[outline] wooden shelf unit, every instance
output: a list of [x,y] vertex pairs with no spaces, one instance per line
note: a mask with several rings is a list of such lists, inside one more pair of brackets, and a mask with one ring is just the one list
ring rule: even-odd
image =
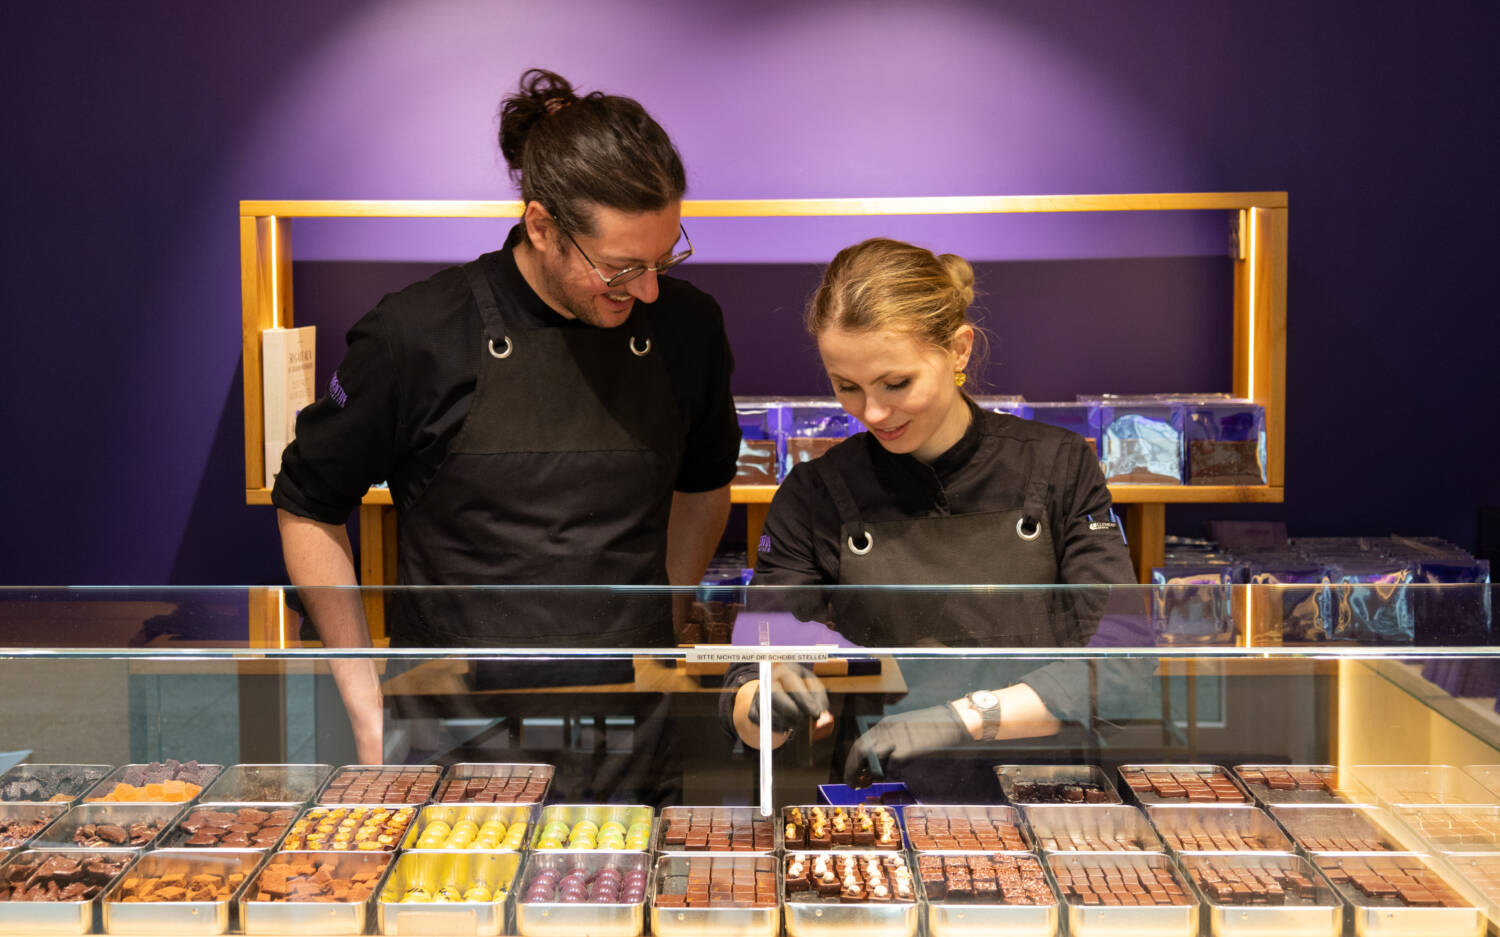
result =
[[[690,200],[683,203],[683,217],[803,217],[962,214],[1071,213],[1139,211],[1222,211],[1234,213],[1233,344],[1232,393],[1265,407],[1268,484],[1261,486],[1111,485],[1114,500],[1124,506],[1133,562],[1143,583],[1163,558],[1166,503],[1282,502],[1284,495],[1284,452],[1288,198],[1286,192],[1241,192],[1237,193],[1148,193],[1100,195],[737,200]],[[519,201],[246,200],[240,203],[246,500],[251,505],[270,504],[270,492],[263,487],[264,470],[260,334],[264,328],[293,326],[291,220],[298,218],[519,218],[524,205]],[[368,586],[394,583],[395,525],[389,490],[373,489],[364,497],[360,511],[361,581]],[[735,486],[732,500],[747,506],[751,560],[775,486]],[[373,632],[383,636],[383,615],[377,595],[365,599]]]

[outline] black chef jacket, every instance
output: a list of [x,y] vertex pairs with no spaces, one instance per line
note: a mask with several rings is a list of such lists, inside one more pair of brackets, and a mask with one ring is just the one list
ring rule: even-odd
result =
[[[347,352],[324,395],[298,415],[295,440],[286,449],[273,491],[273,504],[293,514],[332,524],[344,523],[370,485],[388,480],[398,512],[414,503],[437,472],[469,411],[485,346],[481,318],[462,268],[453,266],[385,298],[348,331]],[[709,491],[729,483],[734,476],[740,434],[729,387],[733,364],[719,307],[714,299],[683,280],[659,275],[659,297],[650,307],[652,338],[667,367],[681,425],[685,453],[673,488],[685,492]],[[516,266],[513,250],[524,234],[519,224],[512,229],[503,248],[479,258],[494,292],[513,294],[527,319],[516,328],[594,328],[556,313],[529,287]],[[587,481],[559,479],[559,484],[579,484]]]
[[[981,409],[969,400],[972,419],[962,438],[929,465],[910,455],[890,453],[869,433],[858,434],[824,453],[849,488],[863,521],[872,522],[1019,510],[1040,451],[1046,441],[1060,444],[1050,472],[1045,516],[1056,555],[1059,583],[1079,586],[1135,583],[1127,545],[1112,510],[1110,495],[1092,450],[1080,435],[1055,427]],[[949,595],[940,613],[907,630],[885,624],[872,628],[858,613],[841,613],[842,596],[809,589],[778,594],[773,601],[804,619],[828,620],[841,633],[862,646],[908,646],[927,644],[1009,647],[1083,646],[1090,643],[1106,600],[1103,591],[1059,590],[1045,622],[1010,618],[985,596]],[[753,583],[758,586],[807,586],[839,583],[842,518],[813,464],[795,466],[778,491],[765,521]],[[1103,686],[1093,687],[1086,668],[1063,663],[1039,668],[1035,661],[1018,661],[1009,667],[986,665],[975,672],[990,675],[1007,672],[1032,687],[1056,716],[1083,721],[1091,714],[1091,692],[1108,692],[1117,697],[1127,689],[1099,673]],[[966,691],[1007,685],[1001,681],[962,686],[952,663],[942,663],[949,678],[926,695],[913,683],[911,702],[923,704],[960,697]],[[1110,671],[1133,681],[1140,673],[1134,667]],[[858,596],[866,609],[880,597]],[[903,600],[920,607],[920,598]]]

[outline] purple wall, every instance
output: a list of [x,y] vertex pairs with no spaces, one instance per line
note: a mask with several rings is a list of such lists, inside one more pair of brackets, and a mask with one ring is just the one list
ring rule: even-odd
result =
[[[544,63],[583,84],[638,96],[674,134],[688,162],[692,197],[785,197],[1288,189],[1292,199],[1287,504],[1257,510],[1306,533],[1431,532],[1471,544],[1477,504],[1500,502],[1493,460],[1496,236],[1488,213],[1497,202],[1496,72],[1487,55],[1500,15],[1493,4],[1224,3],[1057,0],[704,4],[681,2],[263,2],[255,4],[29,4],[12,11],[7,57],[6,338],[0,342],[0,389],[8,447],[0,471],[8,518],[0,546],[0,583],[262,582],[282,579],[270,512],[242,505],[236,201],[243,198],[510,198],[493,140],[495,104],[525,66]],[[1140,218],[1081,228],[1076,219],[883,228],[990,261],[1147,256],[1200,271],[1223,242],[1219,222]],[[495,242],[500,225],[366,224],[358,230],[308,224],[294,232],[299,257],[328,261],[459,259]],[[864,233],[839,224],[797,230],[704,223],[695,237],[703,262],[813,262]],[[1190,308],[1213,274],[1118,295],[1119,317],[1153,315],[1158,292]],[[1069,337],[1017,319],[1015,341],[1040,360],[1070,368]],[[1117,339],[1126,356],[1152,341],[1143,333]],[[761,388],[750,354],[740,383]]]

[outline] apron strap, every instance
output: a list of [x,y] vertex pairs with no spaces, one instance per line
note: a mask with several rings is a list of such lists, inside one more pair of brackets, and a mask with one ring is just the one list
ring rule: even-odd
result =
[[1023,515],[1018,530],[1023,526],[1035,531],[1046,522],[1047,495],[1054,465],[1064,437],[1059,434],[1047,436],[1038,448],[1022,506]]
[[500,358],[509,356],[511,344],[506,333],[505,322],[487,277],[479,261],[475,260],[462,266],[480,313],[485,332],[489,340],[490,354]]
[[851,549],[855,549],[853,538],[857,535],[864,535],[863,549],[867,551],[870,545],[869,534],[865,528],[854,498],[847,484],[838,471],[830,464],[829,460],[818,458],[809,463],[814,471],[822,481],[834,503],[843,529],[851,541]]

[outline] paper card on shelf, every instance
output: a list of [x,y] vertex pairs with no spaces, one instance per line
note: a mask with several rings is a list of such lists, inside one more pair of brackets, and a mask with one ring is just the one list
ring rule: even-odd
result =
[[315,325],[295,328],[270,328],[262,331],[262,357],[264,440],[264,485],[270,489],[279,470],[284,449],[294,439],[296,414],[315,399]]

